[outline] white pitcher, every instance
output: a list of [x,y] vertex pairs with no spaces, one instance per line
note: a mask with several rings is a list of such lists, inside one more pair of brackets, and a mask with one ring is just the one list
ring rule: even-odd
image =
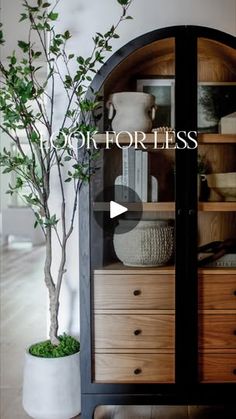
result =
[[112,129],[117,132],[122,131],[127,131],[131,132],[134,131],[151,132],[152,126],[152,122],[155,118],[156,111],[155,98],[153,95],[147,93],[139,92],[121,92],[117,93],[111,94],[107,103],[107,107],[109,110],[108,118],[112,121]]

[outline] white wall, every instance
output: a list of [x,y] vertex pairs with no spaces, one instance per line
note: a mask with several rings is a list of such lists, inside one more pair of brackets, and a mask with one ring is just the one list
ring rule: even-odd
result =
[[[134,17],[134,21],[128,21],[122,24],[119,29],[120,38],[113,43],[114,51],[132,39],[146,32],[163,27],[186,24],[208,26],[236,35],[236,0],[134,0],[129,13]],[[83,55],[89,54],[92,47],[91,37],[97,31],[103,32],[108,29],[112,23],[116,22],[120,11],[120,7],[115,0],[61,0],[60,7],[60,19],[58,25],[59,30],[68,29],[72,32],[74,39],[71,43],[71,49]],[[79,286],[77,225],[76,224],[68,255],[68,270],[63,291],[63,299],[61,307],[61,329],[67,329],[77,334],[79,328],[79,297],[78,290]],[[17,25],[16,13],[19,8],[19,0],[2,0],[3,18],[7,32],[7,36],[10,40],[10,50],[12,49],[16,39],[24,37],[24,27]],[[58,115],[60,112],[60,101],[58,101]],[[9,52],[5,47],[4,56]],[[54,189],[55,197],[58,191]],[[68,202],[71,197],[68,192]]]

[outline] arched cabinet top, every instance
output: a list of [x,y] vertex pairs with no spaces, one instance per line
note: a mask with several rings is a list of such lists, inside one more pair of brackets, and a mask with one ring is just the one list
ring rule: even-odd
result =
[[[142,75],[155,75],[151,73],[156,64],[160,75],[166,76],[165,71],[170,75],[174,75],[175,51],[175,38],[189,36],[197,38],[201,38],[205,41],[199,44],[199,54],[205,54],[213,57],[217,55],[235,65],[236,59],[236,55],[234,50],[236,49],[236,39],[233,35],[211,28],[199,26],[173,26],[155,30],[142,35],[130,41],[113,54],[101,68],[92,82],[92,86],[97,92],[106,82],[108,91],[112,90],[119,91],[119,80],[122,74],[123,78]],[[164,61],[166,64],[166,70],[162,69]],[[120,86],[125,89],[126,82]],[[131,82],[127,81],[127,87]]]

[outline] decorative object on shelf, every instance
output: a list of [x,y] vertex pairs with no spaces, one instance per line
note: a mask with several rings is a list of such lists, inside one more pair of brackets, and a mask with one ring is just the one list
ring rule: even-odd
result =
[[141,220],[136,226],[136,227],[127,233],[120,234],[125,227],[127,222],[128,223],[132,222],[132,220],[120,220],[118,226],[115,231],[113,239],[114,247],[117,257],[122,261],[124,265],[142,267],[166,265],[170,260],[173,254],[174,246],[174,228],[170,226],[168,221],[164,220]]
[[235,111],[236,97],[236,82],[201,82],[198,86],[198,131],[201,132],[217,133],[219,130],[219,123],[222,117],[231,113]]
[[120,92],[118,93],[111,94],[107,103],[107,108],[109,109],[108,118],[111,121],[112,129],[117,132],[122,131],[126,131],[131,132],[135,131],[150,132],[152,128],[152,122],[155,118],[156,112],[155,98],[152,94],[137,92]]
[[133,147],[128,148],[122,148],[122,175],[117,177],[115,181],[115,185],[121,185],[125,186],[123,195],[122,202],[132,202],[131,197],[126,195],[129,191],[132,195],[132,190],[136,192],[138,198],[143,202],[157,202],[158,198],[158,182],[156,178],[149,175],[149,164],[148,153],[147,151],[137,150]]
[[236,112],[234,112],[230,114],[225,116],[220,119],[219,128],[220,133],[223,134],[236,134]]
[[232,201],[236,201],[236,172],[231,172],[233,173],[217,173],[206,175],[208,187],[217,193],[218,197],[217,198],[219,199],[212,199],[210,194],[210,196],[209,200],[215,201],[219,200],[220,201],[227,201],[231,202]]
[[153,127],[152,132],[156,132],[160,134],[163,134],[167,132],[172,132],[174,129],[170,127],[166,126],[162,126],[164,127],[160,127],[154,128]]
[[206,157],[199,154],[198,155],[198,159],[197,163],[198,167],[197,168],[198,172],[197,185],[197,197],[199,201],[203,194],[203,183],[207,182],[206,181],[206,174],[209,170],[209,164],[207,160],[206,161]]
[[230,238],[223,241],[214,241],[198,247],[198,266],[207,266],[211,267],[218,266],[229,266],[233,267],[236,266],[236,239]]
[[[146,202],[158,202],[158,183],[157,178],[151,175],[148,179],[148,201]],[[115,186],[119,186],[117,185],[123,186],[124,184],[122,175],[119,176],[115,178]],[[120,199],[119,195],[115,196],[115,200],[117,201],[121,200]],[[115,191],[116,193],[116,188]]]
[[171,76],[167,78],[161,77],[163,78],[157,77],[149,79],[137,79],[137,91],[149,93],[155,96],[156,103],[158,107],[158,111],[153,125],[156,127],[166,127],[175,126],[175,111],[174,107],[175,99],[175,80]]

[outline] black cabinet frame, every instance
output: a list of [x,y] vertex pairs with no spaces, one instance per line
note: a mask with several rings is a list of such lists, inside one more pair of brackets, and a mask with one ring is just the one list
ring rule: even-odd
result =
[[[91,215],[90,185],[85,186],[81,192],[79,202],[80,234],[80,307],[81,329],[81,379],[82,401],[82,419],[91,419],[96,405],[116,405],[145,405],[217,404],[233,404],[235,400],[236,384],[199,384],[197,377],[198,353],[198,334],[197,267],[197,150],[186,150],[176,150],[176,266],[176,384],[101,384],[93,383],[92,337],[93,329],[92,304],[92,271],[93,243],[91,243]],[[175,79],[175,86],[176,130],[197,131],[197,39],[201,37],[217,41],[236,49],[236,42],[235,37],[214,29],[197,26],[176,26],[157,30],[141,36],[130,42],[115,53],[103,66],[96,76],[92,84],[95,91],[99,90],[109,74],[123,59],[136,50],[155,41],[170,37],[175,38],[175,60],[176,64]]]

